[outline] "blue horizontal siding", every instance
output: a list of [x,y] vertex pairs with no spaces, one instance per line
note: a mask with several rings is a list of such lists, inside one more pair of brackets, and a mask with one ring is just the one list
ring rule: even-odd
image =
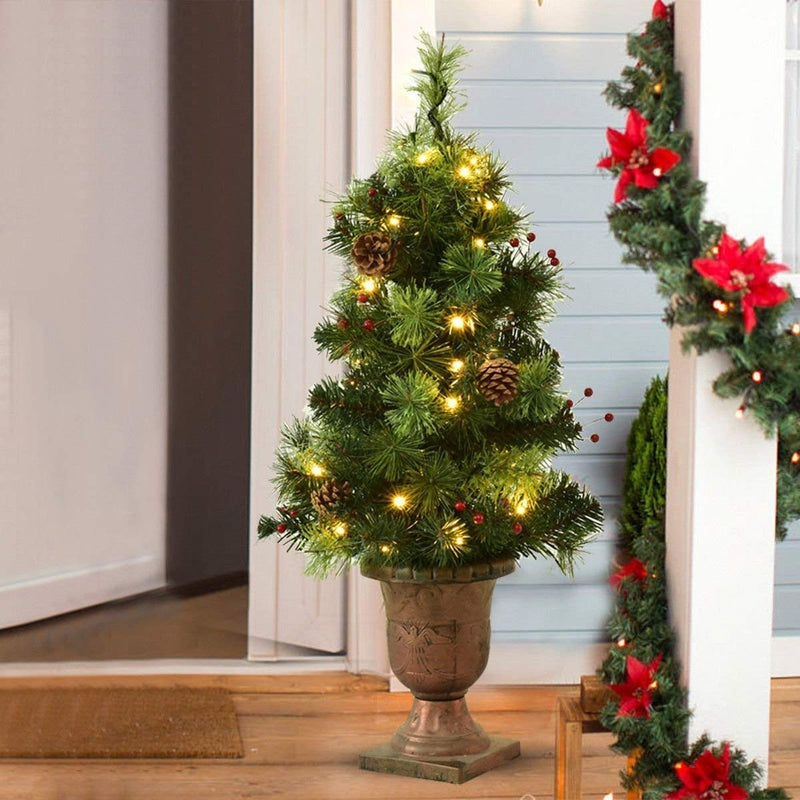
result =
[[[606,81],[617,76],[625,61],[625,33],[639,28],[651,14],[652,0],[578,0],[546,2],[541,8],[531,0],[509,0],[492,4],[477,0],[436,0],[437,25],[451,43],[461,43],[469,52],[462,82],[469,105],[456,121],[458,129],[478,132],[479,141],[493,148],[506,162],[515,187],[506,200],[525,207],[539,250],[557,249],[570,299],[558,304],[558,316],[547,329],[548,340],[559,350],[564,368],[563,390],[580,403],[575,413],[587,432],[601,435],[598,443],[583,442],[577,453],[558,457],[554,465],[571,473],[602,499],[607,517],[603,533],[588,548],[572,583],[547,561],[525,561],[515,575],[498,584],[492,621],[498,635],[569,639],[603,638],[604,623],[613,601],[606,582],[613,552],[615,524],[624,469],[626,437],[645,390],[654,375],[667,373],[668,331],[661,321],[665,300],[656,294],[654,277],[621,262],[621,250],[609,232],[605,214],[612,197],[613,180],[594,166],[606,149],[605,127],[623,125],[623,114],[609,107],[601,95]],[[800,634],[800,528],[798,524],[776,550],[775,631]],[[614,423],[596,422],[608,410],[615,414]],[[595,391],[590,398],[582,397],[587,385]]]

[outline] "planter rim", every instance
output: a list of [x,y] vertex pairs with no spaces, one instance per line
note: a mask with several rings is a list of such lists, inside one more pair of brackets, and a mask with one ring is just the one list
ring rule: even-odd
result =
[[386,582],[405,583],[465,583],[488,580],[494,580],[509,574],[515,570],[515,559],[508,558],[493,561],[455,567],[432,567],[421,569],[416,569],[409,567],[394,567],[362,564],[360,568],[361,574],[366,577]]

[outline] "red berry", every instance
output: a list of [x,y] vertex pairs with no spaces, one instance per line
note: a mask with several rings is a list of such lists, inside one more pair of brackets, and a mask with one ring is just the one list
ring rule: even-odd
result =
[[520,243],[518,238],[514,237],[509,240],[509,244],[514,248],[518,247]]
[[591,442],[595,443],[599,442],[600,438],[599,434],[594,433],[596,434],[592,434],[590,438]]
[[557,266],[560,264],[560,260],[558,258],[554,257],[550,259],[550,264],[553,266]]
[[282,523],[277,525],[276,529],[278,533],[282,533],[286,532],[287,528],[288,527],[284,524]]
[[457,512],[461,512],[465,511],[467,506],[465,502],[461,500],[458,500],[454,505],[454,507]]
[[374,188],[370,188],[368,192],[370,198],[371,197],[375,197],[377,194],[378,193],[376,189]]
[[512,530],[515,534],[519,534],[522,533],[523,529],[523,525],[519,522],[515,522],[512,526]]
[[592,387],[588,387],[584,389],[584,395],[587,397],[591,397],[594,393]]
[[537,235],[533,232],[528,232],[526,235],[527,241],[531,242],[535,241]]
[[337,324],[339,328],[343,330],[347,328],[349,324],[348,320],[344,318],[340,318]]
[[551,248],[547,252],[547,256],[552,259],[552,258],[556,257],[556,250]]
[[474,524],[479,525],[483,524],[485,521],[485,515],[479,512],[473,515],[473,520]]
[[567,399],[566,404],[568,408],[572,408],[574,405],[574,401],[571,399]]
[[376,328],[376,323],[371,319],[366,319],[363,323],[363,328],[368,331],[372,331]]
[[614,415],[609,412],[604,415],[605,422],[612,422],[614,419]]
[[362,304],[368,302],[368,295],[365,293],[359,293],[357,296],[357,301]]
[[291,509],[289,512],[290,517],[293,518],[294,518],[298,515],[298,511],[295,509]]

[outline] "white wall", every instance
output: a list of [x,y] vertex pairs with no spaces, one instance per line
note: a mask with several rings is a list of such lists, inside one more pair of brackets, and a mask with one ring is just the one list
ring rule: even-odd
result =
[[166,447],[167,120],[167,0],[98,3],[94,0],[6,0],[0,9],[0,168],[3,186],[0,198],[0,605],[0,626],[8,626],[163,584]]

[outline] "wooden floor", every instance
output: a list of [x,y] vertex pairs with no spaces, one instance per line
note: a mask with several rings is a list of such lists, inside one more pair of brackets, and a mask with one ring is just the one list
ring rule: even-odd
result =
[[167,591],[151,593],[0,631],[0,663],[173,659],[243,659],[247,653],[247,585],[191,596],[185,596]]
[[[0,685],[188,685],[223,685],[233,692],[246,756],[240,760],[43,761],[0,760],[0,799],[7,800],[227,800],[279,798],[283,800],[409,800],[413,798],[483,798],[487,800],[552,799],[554,720],[553,710],[557,693],[575,693],[575,687],[543,687],[476,690],[470,693],[470,707],[487,731],[520,737],[523,755],[513,762],[460,786],[360,771],[357,766],[357,752],[385,741],[404,718],[410,702],[407,694],[389,694],[380,680],[333,673],[302,676],[168,676],[104,678],[3,679]],[[794,797],[800,797],[800,678],[774,681],[770,783],[786,787]],[[608,752],[609,736],[605,733],[584,736],[584,799],[598,800],[608,791],[618,792],[616,775],[623,759]]]

